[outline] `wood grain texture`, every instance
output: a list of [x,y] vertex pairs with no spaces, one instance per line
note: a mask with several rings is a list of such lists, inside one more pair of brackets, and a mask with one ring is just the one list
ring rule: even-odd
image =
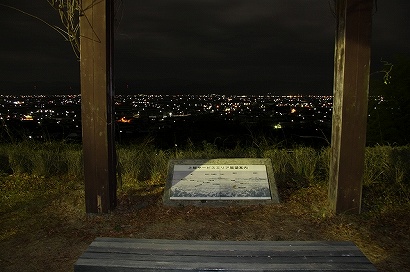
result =
[[181,240],[154,240],[119,238],[97,238],[76,262],[75,267],[75,272],[90,271],[377,271],[362,252],[351,242],[317,241],[203,241]]

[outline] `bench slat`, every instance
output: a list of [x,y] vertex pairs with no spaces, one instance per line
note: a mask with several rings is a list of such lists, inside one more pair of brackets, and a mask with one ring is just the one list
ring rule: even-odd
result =
[[[204,263],[208,262],[219,263],[227,263],[231,262],[242,263],[324,263],[328,262],[333,263],[368,263],[367,258],[363,257],[337,256],[332,257],[324,256],[209,256],[187,255],[182,256],[178,256],[177,260],[180,262],[200,262]],[[102,259],[125,260],[139,261],[162,262],[172,262],[176,259],[175,256],[163,255],[131,254],[115,253],[87,252],[82,255],[82,259]]]
[[327,249],[321,248],[309,249],[291,248],[293,249],[284,248],[284,251],[279,248],[272,248],[272,250],[262,250],[258,251],[254,248],[252,251],[238,250],[214,250],[210,251],[202,250],[184,250],[178,249],[158,250],[152,249],[148,250],[140,249],[135,249],[112,247],[99,248],[91,247],[86,251],[97,253],[107,253],[140,254],[142,251],[145,254],[153,255],[183,256],[188,254],[196,256],[233,256],[237,257],[241,256],[284,256],[282,257],[291,256],[346,256],[355,257],[364,257],[363,253],[349,249],[351,250],[338,249]]
[[77,268],[75,271],[92,271],[96,272],[103,271],[171,271],[231,271],[296,271],[376,271],[375,269],[367,264],[359,263],[354,264],[354,266],[350,263],[279,263],[262,264],[258,263],[222,263],[203,263],[168,262],[161,262],[157,263],[149,262],[143,262],[128,260],[121,260],[119,263],[111,260],[99,260],[97,261],[84,259],[80,263],[76,264],[84,267],[80,269]]
[[307,241],[202,241],[176,240],[146,240],[122,238],[97,238],[76,262],[75,267],[75,272],[92,271],[221,271],[350,271],[377,271],[374,267],[357,247],[351,242]]
[[[148,246],[153,245],[158,246],[163,245],[170,246],[174,245],[183,246],[191,246],[189,245],[198,246],[208,245],[212,247],[216,245],[218,246],[222,245],[233,246],[231,245],[238,246],[272,246],[272,241],[232,241],[210,240],[189,240],[189,244],[186,240],[177,240],[155,239],[146,239],[124,238],[98,237],[92,243],[99,244],[105,242],[112,244],[116,242],[123,244],[129,243],[130,245],[139,247],[144,245]],[[346,241],[274,241],[275,246],[349,246],[347,245],[355,246],[354,242]],[[138,239],[138,243],[134,242]]]

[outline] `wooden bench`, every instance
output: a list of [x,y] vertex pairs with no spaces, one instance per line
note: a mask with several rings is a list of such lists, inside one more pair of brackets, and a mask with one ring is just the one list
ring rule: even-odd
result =
[[97,238],[80,257],[75,264],[74,272],[89,271],[378,271],[358,248],[351,242],[307,241],[208,241],[186,240],[161,240],[117,238]]

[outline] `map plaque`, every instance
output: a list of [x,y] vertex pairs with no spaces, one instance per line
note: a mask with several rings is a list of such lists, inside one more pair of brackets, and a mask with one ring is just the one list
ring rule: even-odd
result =
[[217,205],[244,204],[271,203],[279,203],[276,186],[274,181],[271,163],[269,159],[212,159],[210,160],[171,160],[169,163],[168,178],[164,196],[164,203],[167,205]]

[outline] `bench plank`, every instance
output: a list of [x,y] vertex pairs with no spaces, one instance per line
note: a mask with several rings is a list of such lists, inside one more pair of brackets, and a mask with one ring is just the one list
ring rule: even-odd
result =
[[93,271],[218,271],[347,271],[377,271],[360,250],[351,242],[313,241],[208,241],[141,239],[117,238],[97,238],[80,257],[74,267],[76,272]]

